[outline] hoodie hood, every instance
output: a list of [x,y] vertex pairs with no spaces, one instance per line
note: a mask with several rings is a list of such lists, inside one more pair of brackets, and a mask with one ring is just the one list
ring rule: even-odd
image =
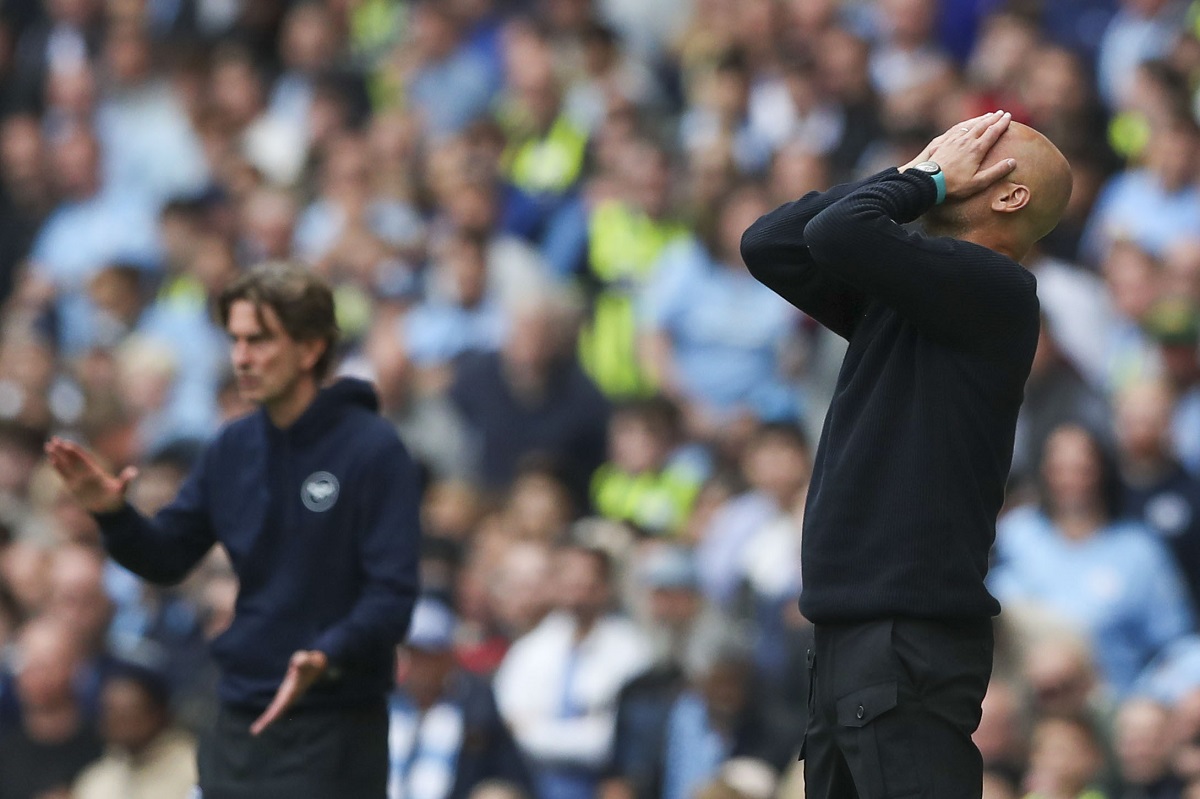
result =
[[[359,409],[374,413],[378,413],[379,403],[377,394],[372,384],[361,379],[345,377],[320,390],[311,404],[292,425],[283,430],[276,429],[267,418],[268,429],[278,433],[305,439],[328,427],[340,414],[352,409]],[[266,418],[265,410],[261,412]]]

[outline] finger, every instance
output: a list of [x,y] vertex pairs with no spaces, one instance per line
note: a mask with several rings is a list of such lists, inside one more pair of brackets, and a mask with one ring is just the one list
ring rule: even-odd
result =
[[1003,159],[1000,162],[978,172],[974,179],[975,184],[981,189],[985,188],[992,185],[1012,172],[1016,167],[1016,161],[1013,159]]
[[959,122],[947,130],[946,135],[957,132],[961,132],[963,128],[969,130],[976,124],[995,113],[993,112],[988,112],[960,122]]
[[990,149],[1004,132],[1009,128],[1012,120],[1012,115],[1008,112],[1004,112],[1000,117],[993,122],[985,129],[980,137],[980,143]]
[[969,126],[969,135],[973,137],[979,137],[989,126],[1002,117],[1005,112],[999,111],[994,111],[979,118],[973,125]]
[[269,707],[264,712],[251,726],[250,731],[252,735],[258,735],[281,716],[294,699],[295,677],[293,673],[289,672]]

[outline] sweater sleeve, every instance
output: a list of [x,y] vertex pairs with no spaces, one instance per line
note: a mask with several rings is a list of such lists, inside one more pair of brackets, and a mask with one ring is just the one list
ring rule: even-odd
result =
[[418,563],[420,540],[419,505],[419,479],[416,465],[400,441],[395,438],[365,465],[360,499],[359,562],[365,585],[347,616],[321,633],[312,645],[313,649],[324,652],[332,663],[340,664],[361,660],[378,651],[381,646],[391,647],[401,642],[406,635],[418,591]]
[[808,225],[804,234],[816,266],[900,313],[923,331],[950,344],[979,343],[1012,333],[1013,322],[1028,320],[1037,307],[1034,276],[1006,257],[978,245],[943,237],[927,237],[902,228],[935,205],[936,184],[926,175],[893,173],[861,187],[821,212]]
[[204,499],[204,462],[203,458],[184,483],[175,500],[149,520],[128,504],[113,513],[95,514],[107,550],[114,560],[132,572],[154,584],[169,585],[180,582],[211,548],[215,541]]
[[824,271],[815,266],[806,239],[806,227],[811,220],[827,208],[856,190],[896,172],[890,169],[857,182],[839,185],[825,192],[811,192],[797,200],[783,205],[759,219],[744,232],[741,243],[741,254],[750,272],[755,278],[829,329],[848,339],[867,301],[866,295],[835,274]]

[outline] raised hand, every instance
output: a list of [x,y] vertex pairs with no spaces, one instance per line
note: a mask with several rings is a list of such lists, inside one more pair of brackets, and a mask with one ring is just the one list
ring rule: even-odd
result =
[[84,509],[94,513],[112,512],[121,508],[125,501],[125,495],[129,485],[137,474],[137,469],[131,466],[126,468],[118,475],[113,475],[101,466],[93,453],[75,443],[58,437],[52,437],[44,449],[51,464],[63,479],[68,489]]
[[300,650],[294,653],[290,660],[288,670],[270,706],[252,725],[250,729],[251,734],[258,735],[281,716],[293,703],[299,699],[328,668],[328,660],[324,652]]
[[1017,165],[1014,159],[1003,159],[986,168],[982,166],[992,148],[1009,126],[1012,114],[997,111],[969,124],[964,123],[947,133],[937,149],[936,161],[941,167],[945,178],[947,199],[962,200],[977,194],[1013,171]]

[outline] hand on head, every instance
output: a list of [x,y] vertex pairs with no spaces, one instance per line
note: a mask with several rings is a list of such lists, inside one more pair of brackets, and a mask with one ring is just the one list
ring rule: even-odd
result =
[[966,199],[984,190],[1012,172],[1017,166],[1015,159],[1006,158],[985,166],[989,153],[1011,124],[1011,113],[997,111],[959,123],[930,142],[919,156],[899,171],[904,171],[917,163],[929,160],[937,161],[945,178],[946,196],[949,201]]

